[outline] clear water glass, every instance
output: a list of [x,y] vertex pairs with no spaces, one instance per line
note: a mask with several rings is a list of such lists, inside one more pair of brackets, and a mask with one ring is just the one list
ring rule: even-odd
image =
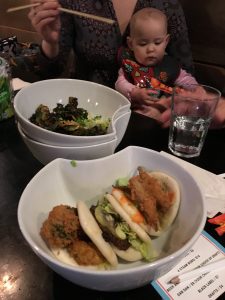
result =
[[168,147],[174,155],[187,158],[199,156],[203,147],[208,130],[221,94],[218,90],[212,87],[204,85],[190,85],[183,88],[175,87],[172,96],[171,116]]

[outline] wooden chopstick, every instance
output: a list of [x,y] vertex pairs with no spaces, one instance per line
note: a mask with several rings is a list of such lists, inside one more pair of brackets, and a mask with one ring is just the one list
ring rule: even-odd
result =
[[13,12],[16,11],[25,9],[33,7],[40,5],[40,3],[35,3],[31,4],[25,5],[14,7],[7,9],[7,13]]
[[59,9],[60,11],[72,14],[83,17],[90,18],[95,20],[104,22],[110,24],[116,23],[115,22],[114,20],[103,17],[98,16],[90,14],[84,13],[79,11],[73,10],[68,9],[59,7]]
[[[80,11],[72,10],[60,7],[58,9],[63,12],[69,13],[75,15],[87,18],[89,18],[106,23],[111,24],[115,23],[115,21],[114,20],[103,17],[98,16],[81,12]],[[29,8],[34,7],[39,5],[39,3],[34,3],[32,4],[26,5],[14,7],[7,9],[8,14],[9,13],[12,12]]]

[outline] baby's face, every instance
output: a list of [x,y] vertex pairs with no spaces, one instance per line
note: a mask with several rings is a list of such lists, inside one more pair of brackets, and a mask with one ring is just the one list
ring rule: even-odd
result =
[[137,61],[139,63],[145,66],[154,66],[158,64],[163,58],[165,54],[165,50],[169,40],[169,36],[167,33],[167,29],[165,24],[160,21],[149,19],[144,19],[142,20],[137,20],[135,26],[132,31],[130,36],[127,40],[129,48],[132,50]]

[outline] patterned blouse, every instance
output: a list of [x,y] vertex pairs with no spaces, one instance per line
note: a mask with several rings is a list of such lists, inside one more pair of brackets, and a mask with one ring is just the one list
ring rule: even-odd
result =
[[[61,18],[62,26],[61,26],[60,49],[59,55],[53,59],[49,59],[44,56],[41,50],[34,65],[34,70],[42,79],[55,77],[59,76],[67,64],[70,51],[73,49],[75,56],[75,67],[72,77],[85,80],[97,82],[114,88],[118,73],[119,66],[117,60],[117,54],[118,50],[126,36],[126,32],[122,37],[117,21],[112,25],[86,18],[76,16],[66,13],[62,13]],[[182,68],[189,72],[193,71],[193,64],[188,35],[184,14],[180,3],[176,0],[138,0],[134,12],[148,6],[157,8],[165,12],[168,18],[168,30],[171,36],[170,42],[167,51],[167,53],[176,58],[181,64]],[[93,0],[89,1],[85,0],[60,0],[60,4],[65,8],[72,9],[116,20],[116,17],[112,1],[102,0]]]

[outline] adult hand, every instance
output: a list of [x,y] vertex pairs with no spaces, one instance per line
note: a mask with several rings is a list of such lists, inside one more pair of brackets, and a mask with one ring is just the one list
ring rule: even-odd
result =
[[171,109],[171,97],[164,97],[160,99],[159,99],[157,103],[159,105],[163,107],[164,107],[164,111],[162,111],[162,112],[159,119],[159,123],[161,123],[161,127],[164,128],[165,128],[169,127],[170,123]]
[[[58,1],[54,0],[48,1],[50,0],[31,0],[30,3],[39,3],[40,5],[31,8],[30,13],[29,11],[28,17],[30,20],[32,25],[37,32],[43,40],[45,45],[47,49],[46,54],[48,56],[53,56],[57,55],[58,49],[58,44],[60,32],[61,25],[60,18],[60,12],[58,9],[59,5]],[[44,53],[45,50],[43,46]]]
[[219,100],[218,104],[215,111],[214,116],[211,123],[210,128],[214,128],[214,129],[218,128],[222,128],[225,127],[225,97],[221,97]]
[[[218,104],[215,111],[214,116],[211,123],[210,128],[214,129],[223,128],[225,127],[225,97],[221,97],[219,100]],[[163,106],[168,108],[160,115],[159,122],[160,122],[162,127],[165,128],[169,127],[170,123],[171,109],[171,98],[164,98],[160,100],[159,99],[158,103]]]

